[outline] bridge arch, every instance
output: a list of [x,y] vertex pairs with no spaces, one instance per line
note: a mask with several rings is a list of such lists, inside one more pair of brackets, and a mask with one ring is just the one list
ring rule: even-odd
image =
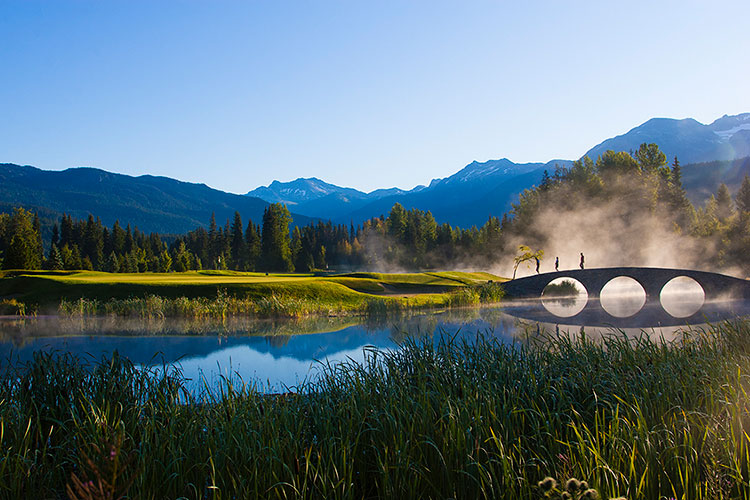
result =
[[589,299],[588,292],[583,284],[574,278],[568,276],[553,278],[543,289],[540,297],[543,307],[551,313],[559,317],[572,317],[579,313],[586,305]]
[[641,310],[647,301],[647,296],[644,286],[637,280],[628,276],[617,276],[608,281],[602,288],[599,294],[601,306],[607,313],[616,318],[623,318],[633,316]]
[[689,317],[699,311],[705,302],[705,291],[698,281],[688,276],[683,275],[673,278],[665,284],[660,293],[659,300],[663,309],[669,314],[674,317],[679,318]]
[[[596,301],[596,307],[600,307],[598,301],[590,299],[599,299],[604,286],[613,279],[621,276],[631,278],[639,283],[644,289],[647,301],[661,302],[662,292],[667,284],[679,277],[689,278],[699,285],[704,294],[703,303],[724,298],[750,299],[750,281],[720,274],[693,270],[660,268],[616,267],[614,268],[598,268],[582,270],[570,270],[534,275],[509,281],[503,284],[506,294],[511,298],[540,298],[545,287],[556,278],[571,278],[581,283],[588,293],[589,303],[576,317],[581,315],[590,307],[595,307],[591,303]],[[680,317],[696,318],[700,316],[701,306],[694,314]],[[681,316],[690,311],[676,312]]]

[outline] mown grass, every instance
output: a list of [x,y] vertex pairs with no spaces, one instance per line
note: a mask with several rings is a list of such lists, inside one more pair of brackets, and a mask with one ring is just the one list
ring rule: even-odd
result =
[[[68,315],[115,315],[148,318],[170,317],[215,318],[243,315],[263,317],[298,317],[317,314],[365,314],[434,307],[450,307],[487,302],[489,295],[483,291],[489,288],[497,289],[493,297],[499,297],[499,285],[487,284],[486,273],[430,273],[390,274],[360,273],[355,275],[323,276],[285,274],[243,273],[228,271],[203,271],[183,273],[142,274],[115,274],[96,272],[18,272],[0,279],[0,297],[12,297],[26,306],[25,310]],[[478,302],[469,296],[479,296]]]
[[285,498],[541,498],[544,493],[538,482],[548,476],[584,480],[604,498],[623,496],[629,498],[721,499],[750,497],[750,378],[750,321],[734,321],[703,331],[691,332],[672,343],[614,335],[597,344],[583,337],[556,337],[520,345],[504,345],[490,338],[469,342],[443,337],[440,341],[407,339],[400,351],[370,351],[366,364],[321,365],[318,374],[296,393],[267,396],[236,380],[226,380],[218,387],[191,394],[178,369],[142,370],[115,355],[90,368],[68,355],[38,354],[28,366],[5,366],[0,378],[0,490],[5,498],[63,498],[67,486],[73,494],[82,488],[102,488],[114,498]]

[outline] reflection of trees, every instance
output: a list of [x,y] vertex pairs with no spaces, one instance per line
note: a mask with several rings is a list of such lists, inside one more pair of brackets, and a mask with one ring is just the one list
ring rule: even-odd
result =
[[573,297],[579,295],[581,292],[575,283],[570,280],[564,279],[557,283],[549,283],[544,289],[542,293],[542,297]]
[[274,335],[272,336],[267,336],[266,339],[269,345],[275,348],[281,348],[287,345],[292,335]]
[[390,337],[395,343],[400,344],[404,341],[409,334],[401,325],[394,324],[390,328]]
[[555,304],[559,305],[563,307],[571,307],[575,306],[578,299],[577,295],[572,297],[564,297],[544,298],[543,301],[547,304]]

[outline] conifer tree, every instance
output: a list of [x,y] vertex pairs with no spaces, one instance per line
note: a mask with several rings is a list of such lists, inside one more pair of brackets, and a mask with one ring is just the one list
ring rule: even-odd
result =
[[249,271],[253,271],[257,270],[261,253],[261,241],[259,228],[250,220],[248,223],[245,234],[245,239],[247,252],[246,257],[246,269]]
[[672,166],[671,173],[671,182],[677,186],[682,187],[682,180],[681,167],[677,156],[675,156]]
[[745,176],[735,198],[737,209],[740,213],[750,212],[750,176],[746,175]]
[[52,242],[51,246],[48,261],[48,268],[51,270],[62,270],[64,267],[61,253],[56,244]]
[[39,219],[32,213],[22,208],[16,208],[9,217],[4,218],[4,227],[2,233],[4,243],[0,244],[0,248],[4,248],[3,263],[3,269],[40,269],[43,260],[41,237],[39,227]]
[[717,218],[721,221],[725,221],[733,214],[733,202],[728,187],[723,182],[718,189],[716,199],[717,206],[716,213]]
[[242,271],[246,269],[246,248],[243,231],[243,226],[240,214],[239,212],[235,211],[234,218],[230,231],[231,231],[231,256],[232,260],[231,265],[232,269]]
[[292,221],[290,213],[285,205],[278,203],[273,203],[264,210],[263,221],[263,228],[261,236],[261,255],[262,269],[266,271],[285,272],[292,272],[294,268],[291,256],[290,244],[289,225]]
[[108,257],[107,262],[106,271],[110,273],[117,273],[120,271],[120,267],[118,259],[114,251],[112,251]]

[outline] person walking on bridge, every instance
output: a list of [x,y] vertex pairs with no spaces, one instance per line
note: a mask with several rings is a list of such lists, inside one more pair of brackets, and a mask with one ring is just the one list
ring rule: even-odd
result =
[[535,257],[536,263],[536,271],[538,275],[540,272],[540,261],[538,257]]
[[583,270],[584,268],[584,254],[582,253],[580,253],[580,269]]
[[559,257],[556,257],[555,264],[555,271],[558,272],[559,270]]

